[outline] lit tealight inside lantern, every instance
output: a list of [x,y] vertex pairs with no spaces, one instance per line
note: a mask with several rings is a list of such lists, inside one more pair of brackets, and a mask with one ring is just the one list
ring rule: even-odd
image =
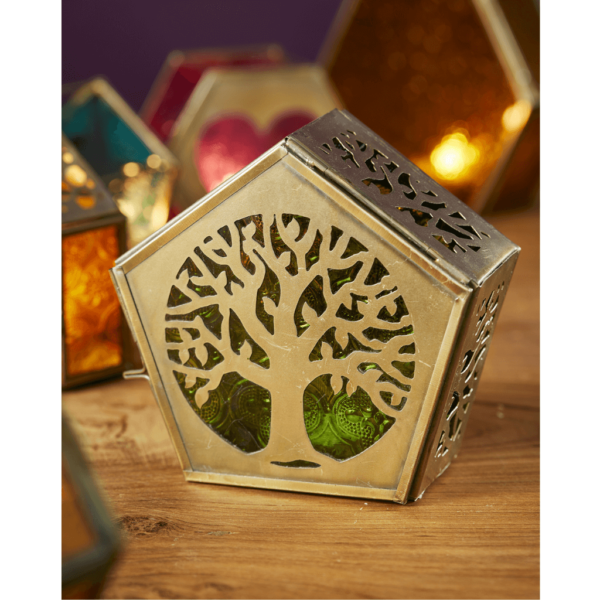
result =
[[[529,203],[535,195],[539,157],[535,149],[535,127],[527,127],[535,118],[539,95],[533,75],[516,41],[504,11],[508,8],[527,32],[527,37],[533,39],[535,23],[525,19],[528,1],[508,3],[491,0],[455,0],[451,2],[395,0],[357,0],[342,3],[337,22],[321,56],[347,108],[389,141],[414,163],[477,211],[488,210],[497,202],[505,208],[518,201]],[[531,146],[527,156],[516,154],[523,145]],[[520,182],[513,186],[516,165],[520,173]]]

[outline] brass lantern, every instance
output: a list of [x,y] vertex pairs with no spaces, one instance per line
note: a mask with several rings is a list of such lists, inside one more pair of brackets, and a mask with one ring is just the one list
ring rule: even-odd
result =
[[520,249],[347,112],[334,110],[290,135],[163,228],[157,235],[120,258],[111,272],[124,309],[129,316],[150,380],[188,480],[389,500],[404,503],[420,496],[456,454],[464,434],[487,352]]
[[96,78],[78,89],[63,107],[63,132],[100,177],[108,188],[120,210],[127,219],[128,245],[132,246],[143,240],[167,222],[173,184],[176,174],[177,161],[170,152],[105,80]]
[[173,208],[176,215],[224,180],[244,167],[281,139],[307,123],[340,105],[323,69],[313,65],[298,65],[278,67],[246,69],[209,70],[203,75],[174,126],[169,146],[181,163],[181,172],[174,191]]
[[[512,2],[505,0],[419,0],[344,0],[320,57],[347,108],[433,178],[477,211],[512,208],[535,201],[539,185],[539,15],[531,0]],[[366,90],[376,93],[376,101]]]
[[66,388],[116,375],[131,367],[131,342],[109,273],[116,260],[126,249],[126,219],[119,211],[101,180],[63,134],[62,141],[62,262],[62,386]]

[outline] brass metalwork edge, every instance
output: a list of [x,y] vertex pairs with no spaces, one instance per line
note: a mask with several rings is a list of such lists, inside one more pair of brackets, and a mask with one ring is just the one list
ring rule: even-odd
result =
[[[435,414],[445,397],[443,392],[449,366],[454,355],[453,349],[457,345],[456,340],[469,314],[467,308],[469,304],[469,297],[473,295],[471,291],[456,300],[442,343],[434,368],[427,394],[424,400],[418,420],[414,431],[405,465],[400,475],[394,501],[404,504],[408,501],[411,487],[419,468],[429,430],[432,426]],[[420,441],[417,445],[414,441],[420,437]]]
[[[410,486],[409,500],[418,500],[430,484],[447,469],[458,452],[462,443],[463,436],[456,442],[449,462],[442,466],[431,482],[427,482],[427,474],[430,465],[435,459],[433,447],[439,434],[439,424],[445,417],[445,406],[454,386],[457,370],[463,361],[465,350],[469,345],[468,337],[471,332],[471,325],[469,321],[475,313],[478,304],[481,300],[481,291],[488,282],[496,277],[503,270],[507,271],[506,275],[502,278],[505,283],[505,289],[508,289],[520,250],[516,245],[515,248],[508,257],[493,270],[481,287],[477,287],[469,300],[464,319],[460,326],[458,339],[456,341],[452,355],[441,390],[440,397],[436,405],[428,431],[423,441],[423,446],[416,474]],[[496,324],[506,297],[503,294],[496,315]],[[477,398],[477,388],[470,401],[472,405]],[[465,430],[471,413],[469,412],[464,426]],[[490,340],[490,345],[493,338],[493,331]]]
[[394,500],[394,494],[395,490],[333,484],[325,484],[318,482],[278,479],[231,474],[211,473],[199,471],[185,470],[184,473],[186,480],[190,481],[216,484],[268,489],[283,491],[289,491],[361,498],[368,498],[387,501]]
[[[203,197],[145,240],[120,257],[116,262],[116,266],[122,267],[125,274],[129,272],[149,256],[173,239],[197,220],[198,216],[203,216],[223,201],[246,185],[258,174],[274,164],[285,155],[285,150],[279,145],[262,155],[245,168],[221,184],[211,192]],[[158,236],[162,239],[157,241]]]
[[[123,269],[115,266],[110,272],[124,312],[128,317],[128,323],[140,352],[144,364],[149,376],[149,382],[169,431],[170,436],[176,450],[182,469],[186,470],[191,468],[191,463],[180,432],[164,389],[164,385],[149,345],[146,333],[140,319],[139,314]],[[155,387],[152,381],[160,381],[160,387]]]
[[442,257],[435,253],[419,239],[411,235],[409,231],[401,229],[396,222],[389,218],[384,213],[358,193],[356,189],[347,182],[325,166],[311,151],[294,140],[286,138],[285,144],[290,153],[336,187],[350,195],[368,211],[373,213],[390,228],[405,240],[420,253],[424,253],[427,257],[447,273],[452,279],[467,285],[469,281],[462,272],[453,266]]

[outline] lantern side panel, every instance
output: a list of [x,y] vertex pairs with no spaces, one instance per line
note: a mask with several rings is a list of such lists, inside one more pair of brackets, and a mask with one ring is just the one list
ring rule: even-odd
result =
[[487,356],[492,339],[518,256],[516,252],[488,278],[481,288],[477,289],[471,301],[469,320],[465,326],[450,369],[450,375],[430,431],[410,494],[410,499],[418,499],[432,482],[446,470],[459,451],[473,406]]
[[437,399],[469,290],[452,281],[353,200],[290,155],[278,162],[205,214],[201,204],[195,209],[198,219],[127,272],[127,281],[160,381],[153,384],[161,402],[168,402],[194,472],[223,476],[222,482],[260,485],[277,488],[294,481],[314,484],[313,491],[327,492],[329,485],[345,486],[359,496],[361,488],[369,498],[378,488],[391,499],[414,447],[420,448],[428,419]]
[[431,178],[349,113],[345,111],[334,110],[291,135],[291,150],[306,152],[306,161],[316,169],[346,189],[393,227],[411,239],[430,255],[443,260],[445,267],[462,273],[464,278],[477,284],[485,280],[493,269],[515,251],[516,246],[481,217]]
[[120,211],[127,219],[127,234],[129,247],[136,245],[166,223],[175,175],[175,159],[163,144],[158,140],[110,85],[103,80],[97,79],[80,88],[63,107],[62,124],[63,132],[105,183]]
[[118,298],[109,275],[109,270],[119,255],[119,248],[117,226],[113,225],[65,236],[62,241],[63,271],[63,311],[67,376],[74,376],[119,366],[123,362],[122,320]]

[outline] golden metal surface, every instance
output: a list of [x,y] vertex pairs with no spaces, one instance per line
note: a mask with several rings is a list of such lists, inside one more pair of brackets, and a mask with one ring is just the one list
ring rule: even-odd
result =
[[[469,291],[456,282],[452,282],[425,258],[388,230],[376,219],[292,157],[285,157],[209,212],[210,202],[194,208],[194,223],[128,273],[127,280],[134,292],[136,306],[149,348],[156,349],[152,354],[166,398],[178,427],[170,427],[172,434],[181,435],[193,469],[202,472],[207,470],[229,476],[260,477],[273,481],[268,486],[276,486],[278,480],[311,482],[325,487],[312,487],[313,491],[327,492],[329,484],[358,488],[350,495],[357,495],[361,487],[388,490],[383,496],[393,497],[416,430],[422,435],[427,426],[457,329],[455,313],[460,314]],[[221,227],[249,214],[280,214],[284,211],[311,217],[315,226],[306,233],[304,247],[297,256],[305,255],[319,223],[335,223],[351,237],[358,239],[385,264],[394,266],[393,279],[400,285],[408,308],[415,307],[414,323],[418,365],[409,398],[399,420],[381,440],[367,451],[342,464],[318,453],[310,445],[303,425],[302,391],[311,380],[325,372],[350,375],[366,357],[360,354],[352,361],[327,362],[311,369],[303,365],[319,337],[330,325],[331,316],[321,322],[317,332],[309,332],[298,343],[292,318],[294,302],[312,278],[336,264],[325,260],[299,278],[288,281],[290,299],[280,305],[280,313],[289,317],[283,331],[272,341],[259,324],[251,329],[256,291],[262,280],[258,276],[246,279],[242,297],[235,300],[235,309],[257,343],[267,351],[274,365],[266,371],[248,363],[247,356],[228,354],[226,360],[208,374],[216,383],[224,372],[251,370],[250,380],[269,388],[273,397],[272,436],[266,449],[255,455],[246,455],[218,437],[197,418],[183,396],[173,376],[174,367],[188,374],[188,385],[194,382],[194,371],[174,364],[167,357],[164,336],[166,301],[177,270],[189,255],[194,256],[194,245]],[[380,400],[376,376],[367,382],[354,376],[355,383],[367,391],[378,409],[393,416],[394,412]],[[317,470],[283,468],[271,462],[291,462],[300,459],[323,465]],[[220,290],[215,301],[232,305],[225,291]],[[239,277],[245,276],[238,256],[233,266]],[[285,264],[269,264],[283,279]],[[288,399],[294,378],[298,380],[294,401]],[[410,456],[412,470],[420,447],[418,443]],[[351,304],[349,291],[335,302]],[[426,310],[416,309],[423,297],[429,298]],[[346,325],[349,334],[365,328]],[[157,276],[170,268],[171,278]],[[404,259],[398,260],[398,247],[405,252]],[[405,489],[400,491],[398,499],[405,501]],[[383,363],[378,355],[379,365],[392,361],[392,354]],[[285,241],[294,247],[292,235]],[[277,189],[277,198],[268,192]],[[200,220],[200,209],[207,211]]]
[[452,363],[448,370],[449,376],[425,443],[421,462],[410,491],[410,499],[418,499],[430,484],[446,470],[459,451],[469,419],[479,383],[493,335],[517,260],[518,254],[514,253],[476,290],[471,299],[461,337],[457,344]]
[[[356,184],[331,157],[320,158],[288,140],[278,145],[118,260],[112,276],[141,352],[156,397],[188,480],[392,500],[404,503],[439,473],[430,440],[444,427],[455,441],[460,427],[455,418],[453,388],[465,381],[464,358],[474,318],[480,318],[472,300],[497,275],[513,269],[519,249],[486,223],[484,238],[477,232],[485,222],[421,173],[414,195],[382,187],[374,196],[365,181]],[[412,209],[417,222],[413,235],[402,211],[386,212],[403,196],[455,220],[480,241],[466,257],[438,241],[433,227],[423,232],[422,213]],[[395,177],[406,167],[404,159],[346,113],[362,151],[373,143],[383,150]],[[337,133],[341,113],[335,111],[293,135],[312,148],[310,140]],[[483,354],[475,355],[473,364],[480,369]],[[444,225],[455,236],[467,235]]]
[[173,205],[182,211],[208,192],[200,179],[197,162],[197,144],[206,128],[221,119],[232,117],[241,117],[249,121],[256,129],[256,135],[258,140],[277,119],[287,114],[300,111],[318,117],[341,105],[324,71],[319,67],[311,65],[301,65],[263,69],[210,69],[203,76],[179,117],[173,129],[169,147],[181,162],[181,172],[175,187]]

